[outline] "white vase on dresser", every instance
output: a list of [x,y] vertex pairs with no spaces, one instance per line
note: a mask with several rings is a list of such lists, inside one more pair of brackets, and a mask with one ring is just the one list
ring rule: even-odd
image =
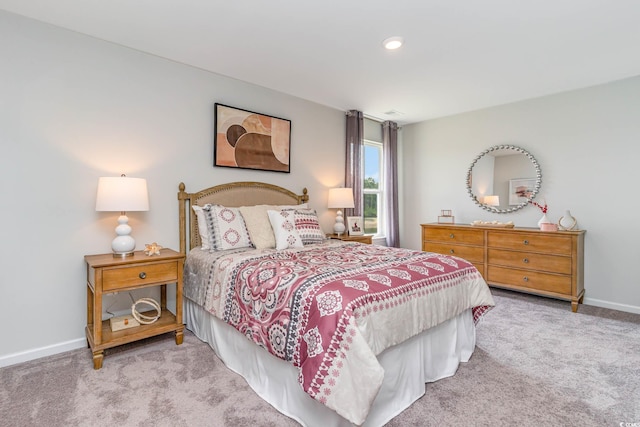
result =
[[561,216],[558,222],[558,228],[561,230],[576,230],[578,229],[577,224],[577,220],[571,214],[569,210],[566,210],[565,215]]
[[545,223],[551,223],[551,222],[546,215],[546,213],[544,213],[542,217],[538,222],[538,224],[537,222],[538,228],[542,228],[542,224]]

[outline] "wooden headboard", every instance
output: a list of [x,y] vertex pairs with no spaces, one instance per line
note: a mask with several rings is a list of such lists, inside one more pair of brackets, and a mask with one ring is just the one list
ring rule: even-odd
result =
[[[256,182],[236,182],[214,186],[194,193],[186,193],[184,183],[180,183],[178,192],[179,208],[180,252],[186,255],[187,249],[187,236],[189,245],[189,250],[200,245],[200,237],[195,213],[191,207],[195,205],[202,206],[209,203],[232,207],[260,205],[290,205],[306,203],[309,199],[306,188],[303,189],[303,195],[298,195],[284,188],[271,184]],[[187,223],[187,209],[189,213],[189,219]]]

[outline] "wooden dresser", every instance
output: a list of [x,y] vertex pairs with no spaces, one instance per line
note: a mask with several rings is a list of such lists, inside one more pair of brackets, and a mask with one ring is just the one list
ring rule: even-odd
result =
[[438,224],[422,224],[422,250],[458,256],[472,262],[479,270],[489,285],[537,294],[571,301],[572,310],[576,312],[584,296],[584,230],[574,231],[543,232],[534,228],[517,228],[477,227],[466,225]]

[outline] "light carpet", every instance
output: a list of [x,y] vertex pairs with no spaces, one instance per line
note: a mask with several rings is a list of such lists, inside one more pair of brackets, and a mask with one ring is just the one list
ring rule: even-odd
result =
[[[461,365],[455,376],[428,385],[426,395],[388,424],[390,426],[601,426],[640,425],[640,315],[581,305],[578,313],[572,313],[567,302],[492,289],[497,304],[478,327],[476,351],[469,362]],[[280,414],[256,395],[239,376],[226,368],[207,345],[186,331],[183,345],[177,347],[171,334],[108,350],[102,370],[93,371],[90,350],[77,350],[0,369],[0,426],[221,426],[228,427],[259,426],[297,426],[296,422]]]

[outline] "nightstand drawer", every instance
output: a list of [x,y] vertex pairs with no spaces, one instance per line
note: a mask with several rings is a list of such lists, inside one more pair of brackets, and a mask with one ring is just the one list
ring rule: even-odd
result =
[[112,291],[133,286],[156,283],[166,283],[177,280],[178,274],[177,262],[166,262],[168,263],[150,264],[143,264],[129,267],[109,269],[104,269],[103,274],[103,291]]

